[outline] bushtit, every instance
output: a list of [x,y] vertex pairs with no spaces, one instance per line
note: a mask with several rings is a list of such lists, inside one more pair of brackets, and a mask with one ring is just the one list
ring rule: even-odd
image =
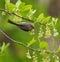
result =
[[30,30],[34,29],[34,26],[31,24],[27,22],[23,22],[19,23],[19,24],[14,22],[10,20],[8,20],[8,22],[17,26],[21,29],[28,32],[28,31],[32,31]]

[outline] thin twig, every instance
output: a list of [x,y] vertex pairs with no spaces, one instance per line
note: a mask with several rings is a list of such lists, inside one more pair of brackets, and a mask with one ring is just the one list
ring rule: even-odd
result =
[[0,11],[3,11],[10,15],[12,14],[18,17],[28,21],[33,22],[33,20],[28,19],[15,13],[12,13],[7,11],[3,9],[0,9]]
[[17,15],[19,14],[13,13],[12,14],[14,15],[25,20],[27,20],[31,22],[33,22],[33,20],[28,19],[24,17]]
[[7,38],[13,42],[21,45],[33,51],[35,51],[39,52],[39,51],[33,48],[29,47],[25,44],[19,41],[19,42],[14,40],[14,39],[11,38],[5,33],[0,29],[0,32]]
[[[3,11],[10,15],[12,14],[18,17],[31,22],[35,22],[34,21],[24,17],[19,15],[18,14],[9,12],[3,9],[0,9],[0,11]],[[46,26],[44,23],[39,22],[40,24],[41,25]]]
[[[20,41],[16,41],[10,37],[0,29],[0,32],[7,38],[13,42],[23,46],[33,51],[39,52],[40,54],[41,50],[35,49],[31,47],[29,47],[25,44]],[[45,52],[49,54],[50,52],[52,54],[56,52],[53,52],[45,50]]]
[[8,14],[11,15],[12,13],[5,11],[7,10],[1,9],[0,10],[1,11],[3,11]]

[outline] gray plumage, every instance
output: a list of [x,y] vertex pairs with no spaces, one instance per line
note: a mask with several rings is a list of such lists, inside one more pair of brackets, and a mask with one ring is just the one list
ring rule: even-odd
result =
[[19,24],[16,23],[10,20],[8,20],[8,22],[17,26],[21,29],[25,31],[30,31],[35,28],[34,27],[32,24],[31,24],[27,22],[22,22]]

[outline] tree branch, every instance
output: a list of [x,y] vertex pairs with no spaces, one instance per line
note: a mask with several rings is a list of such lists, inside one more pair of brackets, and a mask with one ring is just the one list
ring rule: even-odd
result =
[[[33,50],[31,51],[35,51],[39,53],[41,52],[41,50],[35,49],[31,47],[29,47],[25,44],[20,41],[16,41],[10,37],[0,29],[0,32],[7,38],[13,42],[23,46],[27,48],[28,49]],[[51,52],[52,51],[45,50],[45,52],[49,54],[50,53],[50,54],[54,54],[56,52]]]
[[33,22],[33,20],[28,19],[15,13],[12,13],[7,11],[3,9],[0,9],[0,11],[3,11],[10,15],[12,14],[18,17],[28,21]]
[[[34,21],[24,17],[19,15],[15,13],[8,12],[7,10],[1,9],[0,10],[0,11],[4,11],[6,13],[10,15],[12,14],[18,17],[31,22],[35,22]],[[40,24],[46,26],[44,23],[39,22]]]
[[21,45],[33,51],[41,52],[33,48],[29,47],[25,44],[19,41],[19,42],[14,40],[14,39],[11,38],[5,33],[0,29],[0,32],[7,38],[13,42]]

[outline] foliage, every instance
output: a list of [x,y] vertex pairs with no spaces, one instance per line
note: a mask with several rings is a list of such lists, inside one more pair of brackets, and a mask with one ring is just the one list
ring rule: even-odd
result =
[[9,44],[10,43],[5,44],[4,41],[1,47],[0,45],[0,55],[4,54],[5,50],[8,48]]
[[[0,15],[1,13],[1,19],[0,17],[1,21],[5,16],[6,21],[7,20],[9,19],[17,23],[20,23],[24,21],[29,22],[33,24],[34,24],[34,31],[33,29],[30,33],[29,31],[28,33],[22,30],[21,33],[23,33],[27,35],[28,38],[28,34],[31,38],[32,36],[31,40],[28,41],[29,42],[26,42],[28,47],[30,47],[30,46],[35,48],[37,50],[33,51],[32,52],[30,55],[30,51],[28,48],[27,54],[26,52],[27,58],[34,60],[32,61],[34,62],[38,62],[38,56],[37,51],[40,51],[38,52],[41,57],[41,62],[59,62],[59,55],[58,57],[57,53],[60,52],[60,46],[55,52],[55,46],[53,51],[50,51],[48,41],[47,43],[45,39],[51,38],[52,39],[52,43],[54,43],[53,46],[55,43],[55,42],[54,38],[58,36],[59,33],[58,32],[56,28],[56,25],[58,18],[56,18],[49,16],[45,16],[44,13],[39,14],[38,17],[35,17],[34,15],[36,12],[37,11],[32,9],[32,5],[27,5],[23,2],[22,2],[19,0],[14,4],[9,1],[11,0],[5,0],[5,8],[2,9],[7,9],[5,10],[11,13],[10,15],[7,13],[3,11],[1,11]],[[15,13],[27,19],[29,20],[26,20],[22,18],[20,18],[12,14],[13,13]],[[2,53],[7,46],[6,44],[6,47],[4,42],[2,47],[1,48]],[[26,41],[29,40],[27,39],[26,39]],[[32,21],[33,22],[30,21],[31,19]],[[8,28],[10,27],[8,26],[7,26]],[[22,39],[24,39],[23,37]]]

